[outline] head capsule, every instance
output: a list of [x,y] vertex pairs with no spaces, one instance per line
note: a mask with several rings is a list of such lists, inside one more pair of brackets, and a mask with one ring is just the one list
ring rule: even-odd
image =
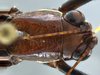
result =
[[[66,35],[66,37],[64,39],[64,48],[62,49],[68,49],[69,50],[70,48],[70,51],[67,51],[66,54],[64,52],[64,57],[66,60],[68,55],[68,58],[73,58],[71,59],[77,60],[81,57],[87,48],[89,44],[87,43],[86,39],[91,37],[92,36],[93,38],[92,33],[92,28],[90,24],[85,21],[85,18],[83,14],[79,11],[75,10],[72,10],[68,12],[63,16],[64,31],[74,31],[75,33],[76,34]],[[81,60],[86,60],[89,56],[90,58],[90,56],[92,52],[92,50],[90,50],[88,54],[87,52],[87,55]],[[79,28],[80,31],[77,33],[77,32]],[[68,48],[67,46],[68,44]],[[71,54],[73,55],[70,55]]]

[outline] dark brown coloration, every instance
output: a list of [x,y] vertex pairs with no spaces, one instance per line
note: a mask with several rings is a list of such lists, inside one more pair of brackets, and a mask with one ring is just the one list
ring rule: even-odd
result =
[[[0,49],[6,49],[6,53],[0,54],[0,64],[5,63],[4,66],[8,66],[17,64],[23,60],[31,60],[44,62],[51,67],[56,68],[57,68],[62,72],[66,74],[67,73],[73,75],[84,75],[84,73],[74,69],[76,65],[73,67],[72,68],[65,63],[64,61],[73,59],[74,60],[78,60],[78,62],[79,62],[88,58],[93,48],[97,43],[97,38],[93,36],[92,28],[90,24],[84,21],[84,17],[82,13],[78,17],[74,17],[78,15],[76,14],[73,15],[75,16],[70,15],[72,16],[70,20],[66,17],[65,13],[71,10],[75,9],[84,4],[92,0],[69,0],[61,6],[58,10],[42,10],[25,13],[23,13],[18,9],[16,7],[12,7],[9,11],[1,11],[0,18],[0,23],[4,22],[4,21],[8,22],[12,22],[16,27],[18,31],[20,31],[28,33],[29,36],[24,36],[23,38],[19,38],[14,42],[10,45],[5,46],[5,45],[0,44]],[[11,58],[7,58],[8,61],[7,62],[3,61],[5,55],[7,57],[11,56],[9,57]],[[89,50],[89,52],[86,52],[83,58],[82,54],[86,51]],[[71,23],[73,18],[75,22],[76,23]],[[79,21],[80,17],[83,20]],[[11,62],[9,65],[9,60]],[[77,23],[79,24],[77,27]],[[2,50],[1,53],[3,52]],[[67,16],[69,16],[68,14]],[[7,56],[6,54],[7,52]],[[2,58],[3,56],[3,60]]]
[[0,15],[8,15],[8,12],[10,11],[6,10],[0,10]]
[[12,64],[11,60],[10,62],[11,58],[11,57],[9,53],[6,49],[0,49],[0,67],[10,67]]
[[79,59],[69,71],[66,75],[69,75],[73,70],[79,63],[87,54],[87,52],[88,54],[93,47],[94,49],[95,44],[97,44],[97,38],[95,37],[91,39],[93,40],[90,41],[90,43],[88,47]]
[[65,20],[73,25],[78,26],[76,27],[80,27],[80,25],[82,25],[84,23],[85,19],[84,15],[79,11],[75,10],[72,10],[68,12],[64,15],[64,18]]
[[[11,49],[12,54],[17,55],[22,58],[25,59],[25,56],[23,57],[22,55],[26,55],[26,58],[39,61],[46,60],[44,61],[51,59],[49,60],[53,59],[57,59],[56,60],[60,58],[61,47],[62,41],[62,36],[54,36],[56,37],[50,36],[52,37],[48,37],[36,38],[28,40],[19,40],[12,44],[10,49]],[[18,15],[10,22],[14,23],[19,31],[24,31],[31,35],[32,36],[43,34],[58,32],[62,31],[62,26],[61,21],[58,20],[61,20],[61,14],[57,12],[51,11],[47,11],[43,10],[45,11],[37,11],[21,14]],[[45,52],[49,54],[46,55],[44,54]],[[33,59],[29,57],[33,57],[35,59]],[[53,55],[51,54],[54,53]]]
[[[71,68],[63,59],[55,62],[46,63],[45,65],[47,65],[53,68],[56,68],[60,71],[65,74],[69,73],[68,72]],[[72,75],[88,75],[84,73],[75,69],[69,74]]]
[[8,14],[12,14],[15,13],[13,14],[22,13],[19,9],[14,6],[15,7],[13,7],[9,10]]
[[60,6],[58,10],[64,13],[64,14],[69,11],[72,10],[74,10],[83,5],[86,3],[87,3],[92,0],[69,0],[66,2],[61,6]]

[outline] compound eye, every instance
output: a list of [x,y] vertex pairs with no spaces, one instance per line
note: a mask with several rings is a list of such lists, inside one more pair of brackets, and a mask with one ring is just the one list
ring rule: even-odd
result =
[[84,23],[85,19],[84,15],[79,11],[75,10],[73,10],[68,12],[64,15],[64,19],[68,22],[74,25],[79,26]]

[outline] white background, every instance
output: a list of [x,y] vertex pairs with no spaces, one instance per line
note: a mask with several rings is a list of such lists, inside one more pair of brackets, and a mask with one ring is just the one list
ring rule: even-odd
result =
[[[64,74],[55,69],[49,67],[33,61],[23,61],[23,62],[15,66],[13,66],[2,71],[1,69],[0,71],[0,75],[64,75]],[[26,12],[32,11],[40,9],[50,9],[55,8],[57,9],[60,5],[66,1],[67,0],[0,0],[0,7],[1,11],[3,9],[9,9],[13,6],[17,6],[21,11]],[[90,58],[85,61],[81,62],[76,68],[90,75],[100,75],[100,46],[99,41],[100,37],[100,33],[99,31],[96,35],[98,38],[98,45],[96,45]],[[100,0],[94,0],[84,5],[77,9],[80,10],[85,16],[87,21],[91,23],[93,27],[93,31],[94,30],[99,26],[100,22]],[[69,65],[73,65],[76,62],[74,61],[68,61],[65,63],[71,64]]]

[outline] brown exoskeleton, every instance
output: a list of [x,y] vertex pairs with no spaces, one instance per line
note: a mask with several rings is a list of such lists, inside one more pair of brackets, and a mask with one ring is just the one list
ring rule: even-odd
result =
[[[51,67],[57,68],[61,71],[66,74],[68,74],[69,70],[72,69],[71,67],[67,65],[64,61],[69,60],[77,60],[77,61],[82,57],[83,57],[82,60],[83,60],[87,59],[90,55],[93,47],[97,44],[97,38],[92,36],[94,35],[93,34],[91,24],[85,21],[85,17],[84,16],[80,11],[74,10],[75,9],[84,4],[90,1],[92,0],[69,0],[60,7],[59,8],[58,10],[42,10],[25,13],[23,13],[16,8],[17,7],[13,7],[8,11],[1,11],[0,14],[0,21],[2,26],[3,24],[1,23],[6,22],[9,24],[9,23],[14,24],[16,30],[15,31],[17,34],[18,32],[18,37],[12,41],[9,41],[12,43],[7,43],[5,46],[5,39],[11,40],[13,39],[8,39],[10,26],[6,32],[5,28],[7,28],[7,26],[1,28],[0,33],[0,37],[4,39],[0,40],[1,44],[0,45],[0,66],[3,67],[9,67],[9,66],[17,64],[23,60],[32,60],[45,63],[45,64],[50,66]],[[74,69],[71,73],[71,75],[84,75],[84,73]],[[87,51],[89,52],[86,52],[85,57],[82,56],[86,50]],[[1,35],[1,33],[4,34],[6,34],[6,39],[5,37]]]

